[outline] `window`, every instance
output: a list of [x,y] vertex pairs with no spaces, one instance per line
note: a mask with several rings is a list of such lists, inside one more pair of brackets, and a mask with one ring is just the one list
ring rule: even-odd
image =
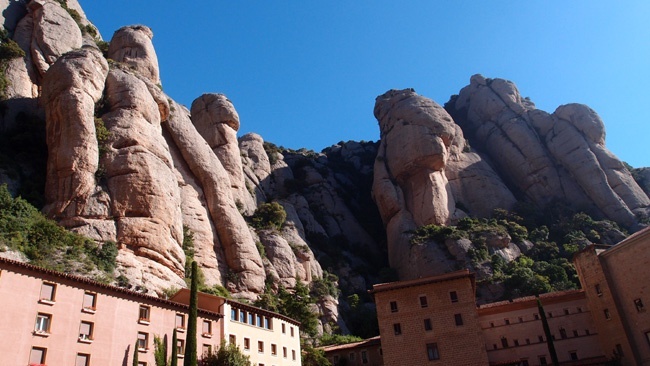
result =
[[547,365],[547,363],[546,356],[540,356],[538,357],[540,365]]
[[578,313],[582,313],[583,311],[581,307],[577,307],[577,311]]
[[620,357],[624,356],[623,353],[623,349],[621,344],[617,344],[615,345],[616,351],[617,356],[622,356]]
[[244,350],[250,350],[250,339],[248,338],[244,338]]
[[91,341],[93,338],[93,332],[94,324],[91,322],[82,321],[80,325],[79,332],[79,340],[86,341]]
[[264,342],[262,341],[258,341],[258,351],[259,353],[263,353],[264,351]]
[[176,349],[176,354],[179,355],[184,355],[185,351],[185,341],[181,339],[179,339],[177,340]]
[[493,349],[496,350],[497,350],[498,346],[497,348],[497,344],[493,344]]
[[354,361],[355,359],[355,353],[349,353],[349,357],[348,357],[350,361]]
[[525,341],[528,346],[530,343],[531,343],[529,338],[526,338]]
[[264,317],[264,328],[267,329],[272,329],[271,325],[271,321],[268,317]]
[[335,355],[333,359],[335,365],[338,364],[339,360],[339,356],[337,355]]
[[590,330],[589,329],[585,329],[585,333],[586,335],[590,335]]
[[513,342],[514,342],[514,346],[519,346],[519,342],[518,339],[514,339]]
[[140,305],[139,310],[139,321],[144,322],[148,322],[150,319],[150,306]]
[[249,319],[248,323],[251,325],[255,325],[255,315],[252,313],[247,314],[249,315]]
[[277,345],[275,344],[271,344],[271,353],[274,357],[275,356],[277,355]]
[[362,352],[361,350],[361,356],[362,364],[367,364],[368,362],[367,351],[363,350]]
[[96,295],[95,293],[85,292],[84,295],[82,307],[84,310],[95,311],[96,309]]
[[538,341],[541,343],[542,342],[544,342],[544,340],[543,336],[539,335],[538,337]]
[[519,323],[523,323],[523,318],[521,317],[518,318]]
[[286,334],[286,325],[284,323],[281,325],[282,333],[282,334]]
[[399,323],[395,323],[394,325],[393,323],[394,333],[396,335],[401,335],[401,324]]
[[38,313],[37,315],[34,332],[38,334],[50,334],[51,316],[50,314]]
[[287,348],[285,347],[283,347],[283,357],[286,358],[287,358]]
[[296,351],[294,350],[291,351],[292,355],[292,360],[295,361],[296,359]]
[[450,294],[450,299],[452,303],[454,303],[458,302],[458,296],[456,291],[451,291]]
[[455,321],[456,326],[462,326],[463,324],[462,314],[456,314],[454,315]]
[[437,343],[429,343],[425,346],[427,347],[427,352],[428,360],[430,361],[435,360],[439,360],[439,351],[437,345]]
[[393,311],[393,313],[398,311],[398,309],[397,302],[395,301],[391,301],[390,304],[390,309],[392,313]]
[[256,325],[259,327],[262,327],[262,317],[261,315],[257,315],[256,317],[257,321]]
[[501,339],[501,343],[503,348],[507,348],[509,347],[507,338],[503,337]]
[[564,309],[564,313],[565,315],[569,315],[570,314],[569,309]]
[[495,326],[494,322],[490,322],[490,327],[494,327]]
[[47,349],[39,347],[33,347],[30,352],[30,359],[29,363],[32,364],[40,365],[41,364],[45,364],[46,360],[46,357]]
[[634,300],[634,304],[636,308],[637,312],[641,312],[644,311],[644,305],[642,301],[642,299],[638,298]]
[[235,345],[236,343],[236,335],[231,334],[230,336],[229,334],[229,344],[231,344]]
[[212,334],[212,322],[209,320],[203,320],[202,323],[202,335],[206,336]]
[[139,363],[138,361],[138,366],[147,366],[147,362],[141,361]]
[[148,347],[148,333],[142,332],[138,332],[138,349],[143,351],[147,349]]
[[534,315],[534,319],[537,320],[539,320],[539,314],[535,313]]
[[521,366],[529,366],[529,363],[527,359],[522,359],[520,363]]
[[202,347],[202,353],[203,357],[206,357],[211,355],[212,353],[212,346],[208,344],[203,344]]
[[548,312],[548,317],[551,318],[553,317],[553,313],[552,312]]
[[504,318],[504,321],[505,325],[509,325],[510,324],[510,320],[506,318],[505,320]]
[[570,359],[573,360],[578,360],[578,358],[577,351],[571,351],[569,352],[570,354]]
[[75,366],[89,366],[90,356],[91,355],[78,353],[76,357]]
[[245,323],[246,321],[246,312],[244,311],[240,311],[239,316],[240,322]]
[[560,328],[559,330],[561,338],[564,339],[568,338],[567,337],[567,334],[565,329],[564,328]]
[[579,335],[577,330],[573,330],[573,333],[574,337],[578,337]]
[[239,319],[238,314],[238,310],[234,308],[232,308],[231,311],[231,320],[236,321]]
[[419,299],[421,308],[425,308],[428,307],[428,303],[427,298],[426,296],[420,296]]
[[292,327],[290,327],[290,336],[293,337],[294,337],[294,328]]
[[179,314],[177,313],[175,317],[175,326],[176,328],[181,330],[185,330],[185,318],[184,314]]
[[55,301],[56,288],[55,284],[43,282],[41,289],[40,297],[40,301],[46,303]]
[[603,294],[599,284],[596,284],[595,286],[595,290],[598,296],[602,296],[602,294]]
[[424,327],[425,331],[431,331],[432,329],[431,319],[427,319],[429,318],[425,319],[424,320]]
[[610,313],[608,309],[604,309],[604,311],[603,309],[604,315],[606,319],[610,319],[611,317]]

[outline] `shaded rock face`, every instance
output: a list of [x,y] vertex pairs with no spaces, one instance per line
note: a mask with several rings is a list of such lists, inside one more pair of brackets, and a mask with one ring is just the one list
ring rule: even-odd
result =
[[544,207],[554,201],[567,202],[577,208],[585,209],[598,217],[604,217],[634,229],[641,217],[647,217],[650,201],[621,162],[605,146],[605,134],[603,122],[595,112],[586,106],[578,104],[570,104],[558,107],[552,115],[536,109],[533,103],[522,97],[513,83],[500,79],[488,79],[476,74],[470,79],[470,84],[448,103],[448,108],[458,124],[467,132],[471,144],[491,159],[499,174],[509,186],[540,207]]
[[489,214],[495,208],[511,208],[515,202],[514,197],[487,163],[477,154],[464,152],[465,142],[462,131],[443,108],[431,100],[418,95],[412,90],[392,90],[376,98],[375,114],[380,126],[381,142],[374,168],[373,196],[386,226],[389,259],[392,267],[397,269],[401,278],[411,278],[442,273],[450,270],[453,263],[447,260],[444,252],[434,243],[410,245],[411,232],[421,226],[430,224],[449,225],[468,214],[479,215]]

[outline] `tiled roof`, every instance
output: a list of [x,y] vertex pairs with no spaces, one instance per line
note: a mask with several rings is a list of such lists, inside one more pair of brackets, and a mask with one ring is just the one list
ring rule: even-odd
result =
[[380,336],[376,336],[371,338],[370,338],[357,342],[350,343],[344,344],[332,345],[320,347],[323,351],[327,352],[354,348],[364,346],[369,346],[373,345],[380,344]]

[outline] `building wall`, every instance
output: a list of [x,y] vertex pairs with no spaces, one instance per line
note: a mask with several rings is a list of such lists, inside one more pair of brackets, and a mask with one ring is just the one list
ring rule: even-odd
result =
[[630,347],[634,353],[637,364],[650,365],[650,286],[649,282],[650,276],[650,256],[648,252],[650,245],[650,229],[646,229],[630,237],[608,250],[600,253],[599,258],[621,319],[623,329],[630,343]]
[[[245,355],[250,356],[252,365],[276,366],[285,365],[301,365],[300,334],[298,325],[294,322],[290,322],[279,317],[271,317],[267,311],[256,311],[249,307],[238,307],[236,303],[229,302],[224,305],[224,338],[230,342],[234,336],[235,342]],[[253,325],[248,320],[249,314],[253,314],[255,320]],[[242,311],[246,316],[246,322],[239,321]],[[261,326],[258,326],[257,319],[259,315],[262,320]],[[258,342],[262,342],[262,352],[258,348]],[[248,349],[245,345],[245,339],[248,339]],[[275,355],[272,349],[275,345]],[[266,328],[265,318],[268,324]]]
[[[552,364],[536,300],[533,296],[519,299],[480,306],[478,310],[480,323],[485,340],[485,345],[490,363],[495,364],[519,360],[526,361],[530,365],[541,365],[544,359],[548,364]],[[555,339],[554,343],[560,363],[572,361],[572,352],[578,360],[602,358],[603,354],[598,341],[598,335],[584,294],[581,290],[542,295],[540,299],[544,307],[551,332]]]
[[[396,284],[376,285],[373,289],[377,310],[384,360],[384,365],[423,365],[427,364],[454,365],[488,365],[486,349],[478,345],[484,344],[475,304],[475,291],[472,281],[474,276],[465,271],[459,271],[448,275],[438,276],[434,282],[429,279],[406,281]],[[439,359],[429,361],[427,345],[436,345]],[[449,295],[452,291],[456,293],[458,301],[453,303]],[[425,319],[431,320],[431,330],[425,330]],[[427,306],[423,307],[419,299],[426,296]],[[462,325],[457,325],[455,319],[458,314],[462,319]],[[395,324],[401,327],[401,334],[395,334]],[[397,310],[391,309],[391,301],[397,305]]]
[[383,358],[381,345],[379,336],[367,340],[350,344],[329,346],[323,348],[326,356],[333,366],[383,366]]
[[[187,307],[153,299],[116,291],[44,273],[38,273],[21,267],[13,268],[0,262],[0,335],[4,342],[0,342],[0,365],[27,365],[32,347],[46,348],[46,365],[74,365],[78,353],[90,355],[90,365],[108,365],[132,362],[134,347],[140,331],[147,334],[147,346],[139,354],[139,361],[154,366],[154,336],[167,337],[169,346],[177,315],[182,313],[187,323]],[[51,316],[49,334],[37,334],[34,330],[38,313]],[[40,295],[43,282],[55,285],[54,301],[40,301]],[[211,336],[198,334],[197,339],[200,351],[203,344],[214,346],[221,342],[217,332]],[[79,340],[81,321],[92,323],[92,341]],[[83,301],[85,292],[96,294],[95,310],[83,309]],[[221,322],[218,316],[204,316],[199,317],[199,325],[204,319],[212,322],[212,329],[217,330]],[[149,307],[149,321],[141,321],[139,317],[141,304]],[[178,332],[178,338],[185,341],[185,331]]]

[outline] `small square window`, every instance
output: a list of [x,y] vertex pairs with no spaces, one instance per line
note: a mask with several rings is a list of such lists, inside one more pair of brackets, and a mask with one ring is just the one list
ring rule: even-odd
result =
[[91,355],[78,353],[76,356],[75,366],[89,366],[90,356]]
[[250,350],[250,339],[248,338],[244,338],[244,350]]
[[209,320],[203,320],[202,323],[202,335],[206,336],[211,335],[212,335],[212,322]]
[[541,319],[539,318],[539,314],[535,313],[534,315],[534,319],[537,320]]
[[362,352],[361,350],[361,356],[362,364],[368,364],[368,362],[367,351],[363,350]]
[[139,310],[139,321],[144,322],[149,322],[150,318],[150,307],[145,305],[140,305]]
[[509,346],[507,338],[503,337],[501,339],[501,343],[503,348],[508,348]]
[[49,302],[53,302],[55,301],[56,289],[56,284],[43,282],[42,284],[40,296],[40,301]]
[[605,309],[603,310],[605,318],[607,319],[611,319],[611,317],[610,313],[608,309]]
[[490,322],[490,327],[495,327],[495,326],[494,322]]
[[551,318],[553,317],[553,313],[552,312],[548,312],[548,317]]
[[142,351],[149,349],[148,348],[148,333],[142,332],[138,332],[138,349]]
[[229,337],[229,344],[236,345],[236,335],[232,334],[230,334]]
[[432,326],[431,319],[427,318],[428,319],[424,319],[424,327],[425,331],[430,331],[432,330]]
[[207,357],[211,355],[212,355],[212,345],[207,344],[203,344],[202,347],[202,354],[203,358]]
[[585,329],[585,333],[586,335],[590,335],[590,330],[589,329]]
[[271,355],[276,356],[277,354],[277,345],[275,344],[271,344]]
[[399,323],[395,323],[394,325],[393,323],[394,330],[394,334],[397,335],[401,335],[401,324]]
[[456,291],[452,291],[448,294],[450,294],[450,299],[452,303],[455,303],[459,301],[458,298],[457,292]]
[[294,328],[292,327],[290,327],[290,336],[293,337],[294,337]]
[[240,310],[239,316],[240,321],[239,319],[239,321],[243,323],[246,323],[247,316],[246,312],[242,310],[241,312]]
[[544,342],[544,340],[543,336],[539,335],[538,336],[538,342]]
[[262,341],[258,341],[258,351],[259,353],[263,353],[264,351],[264,342]]
[[577,307],[577,311],[578,313],[582,313],[583,311],[581,307]]
[[296,351],[294,350],[291,351],[292,355],[292,360],[295,361],[296,359]]
[[95,293],[85,292],[84,295],[82,307],[85,310],[95,311],[96,309],[96,295]]
[[428,307],[428,303],[427,298],[426,296],[420,296],[419,299],[421,308],[425,308]]
[[573,333],[574,337],[578,337],[579,335],[577,330],[573,330]]
[[603,294],[601,288],[599,284],[596,284],[595,287],[596,294],[599,296],[603,296],[601,295]]
[[569,315],[570,314],[569,309],[562,309],[564,310],[564,314],[567,315]]
[[439,352],[437,345],[437,343],[429,343],[426,345],[427,349],[427,356],[429,361],[435,360],[439,360],[440,359]]
[[506,318],[505,320],[504,318],[504,322],[507,326],[508,325],[510,324],[510,320]]
[[38,313],[37,316],[34,331],[37,334],[48,334],[50,333],[50,329],[52,316],[49,314],[42,313]]
[[396,301],[391,301],[390,304],[390,309],[392,313],[393,311],[393,313],[398,311],[398,306]]
[[518,318],[519,323],[523,323],[523,318],[521,317]]
[[255,325],[255,314],[251,313],[247,314],[249,315],[248,324],[253,325]]
[[355,359],[355,353],[351,352],[350,354],[349,352],[349,357],[348,357],[350,361],[354,361]]
[[176,349],[176,354],[179,355],[184,355],[185,351],[185,341],[181,339],[179,339],[177,340]]
[[462,326],[463,324],[462,314],[456,314],[454,315],[455,321],[456,326]]
[[634,304],[637,311],[637,312],[641,312],[644,311],[644,306],[643,302],[641,298],[638,298],[634,300]]
[[257,321],[256,325],[259,327],[262,327],[263,326],[262,317],[261,315],[257,315],[256,317]]
[[264,317],[264,328],[267,329],[272,329],[272,324],[271,319],[267,318],[269,317]]
[[539,356],[539,361],[540,365],[547,365],[547,361],[546,356]]
[[283,357],[286,358],[287,358],[287,348],[285,347],[283,347]]
[[231,320],[236,321],[238,321],[239,317],[238,310],[239,309],[231,308]]
[[38,365],[45,364],[46,362],[46,357],[47,349],[45,348],[37,347],[33,347],[30,352],[30,359],[29,363]]
[[80,323],[79,334],[79,340],[82,341],[92,341],[93,339],[93,332],[94,324],[91,322],[83,321]]
[[570,354],[570,359],[573,360],[578,360],[578,358],[577,351],[571,351],[569,352]]
[[514,339],[513,342],[514,342],[514,346],[519,346],[519,342],[518,339]]
[[282,334],[286,334],[286,326],[283,322],[281,325]]
[[175,317],[175,326],[176,328],[181,330],[185,330],[185,316],[186,315],[177,313]]

